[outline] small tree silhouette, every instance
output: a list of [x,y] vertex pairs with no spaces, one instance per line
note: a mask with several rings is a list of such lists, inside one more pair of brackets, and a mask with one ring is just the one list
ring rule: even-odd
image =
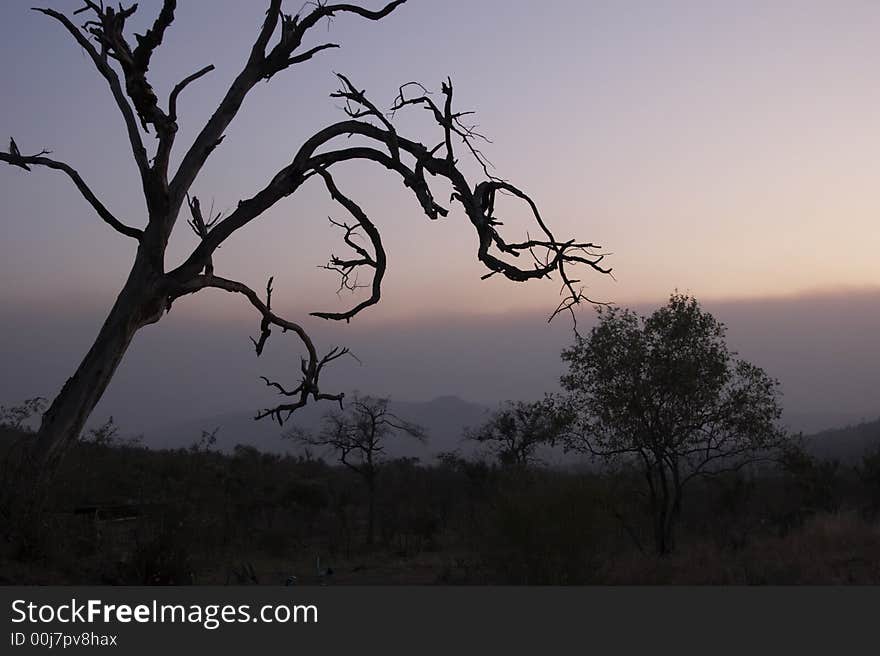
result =
[[561,436],[568,419],[560,410],[553,398],[549,397],[541,401],[533,402],[507,402],[494,412],[490,418],[480,426],[466,432],[465,438],[486,445],[502,466],[526,467],[540,462],[537,453],[541,446],[553,446]]
[[644,319],[629,310],[599,308],[600,320],[587,337],[581,337],[561,355],[570,368],[561,381],[567,393],[568,410],[576,418],[566,438],[568,448],[587,454],[613,467],[637,468],[646,488],[656,551],[663,555],[673,550],[676,525],[681,513],[684,490],[693,479],[743,468],[752,463],[775,457],[788,442],[788,436],[775,425],[782,412],[778,400],[778,383],[757,366],[735,358],[725,345],[725,328],[693,298],[675,292],[666,305]]
[[373,545],[375,537],[375,507],[377,476],[386,456],[385,448],[390,437],[401,434],[423,442],[427,439],[423,428],[398,417],[388,410],[389,398],[357,397],[347,405],[346,410],[327,413],[324,417],[323,428],[316,436],[299,429],[291,430],[286,436],[306,446],[328,447],[334,452],[339,462],[347,467],[363,479],[367,487],[368,513],[367,544]]

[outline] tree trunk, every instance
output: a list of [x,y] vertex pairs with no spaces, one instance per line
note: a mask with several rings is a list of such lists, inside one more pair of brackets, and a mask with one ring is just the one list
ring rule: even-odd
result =
[[368,490],[368,518],[367,541],[367,545],[373,546],[374,542],[375,532],[375,480],[371,475],[367,480]]
[[677,526],[681,513],[681,493],[680,489],[675,489],[670,499],[665,496],[655,514],[654,521],[655,543],[657,554],[661,556],[669,555],[674,551],[676,546],[675,535]]
[[664,556],[668,554],[667,535],[666,530],[666,515],[665,510],[657,510],[653,519],[654,521],[654,532],[655,550],[657,555]]
[[659,463],[656,467],[657,484],[653,483],[653,474],[650,468],[646,473],[650,488],[651,510],[654,538],[655,552],[662,557],[669,553],[667,523],[670,507],[669,490],[663,464]]
[[157,276],[152,276],[139,254],[125,285],[118,296],[94,343],[71,378],[69,378],[44,415],[30,455],[30,464],[39,484],[50,478],[64,454],[77,440],[91,413],[103,395],[134,335],[140,328],[159,319],[164,311],[163,299],[158,293]]

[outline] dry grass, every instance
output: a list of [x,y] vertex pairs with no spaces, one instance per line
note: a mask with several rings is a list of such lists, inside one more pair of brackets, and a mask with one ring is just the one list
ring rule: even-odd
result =
[[800,529],[784,537],[766,536],[755,537],[740,550],[720,549],[711,542],[696,542],[682,545],[675,554],[663,558],[632,553],[608,562],[598,577],[606,584],[759,585],[789,585],[880,584],[880,524],[865,522],[853,513],[817,515]]
[[[866,522],[853,513],[817,515],[798,530],[784,537],[756,536],[741,549],[722,549],[710,540],[685,542],[676,553],[666,557],[647,556],[634,551],[598,559],[599,565],[591,582],[604,585],[788,585],[880,584],[880,523]],[[322,570],[329,566],[334,570],[331,577],[319,575],[315,556],[302,553],[288,557],[256,556],[250,562],[260,585],[282,585],[292,575],[300,585],[394,585],[481,584],[498,581],[481,564],[480,555],[445,551],[415,553],[405,557],[385,549],[346,558],[321,559]],[[4,583],[69,584],[81,582],[61,571],[43,569],[46,563],[18,564],[8,561],[0,563]],[[195,583],[216,585],[244,583],[230,576],[231,568],[241,564],[227,557],[226,565],[203,569]]]

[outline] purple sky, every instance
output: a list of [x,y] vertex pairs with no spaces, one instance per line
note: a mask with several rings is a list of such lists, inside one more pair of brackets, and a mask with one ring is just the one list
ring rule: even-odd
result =
[[[343,116],[328,94],[336,88],[332,71],[345,72],[381,106],[389,106],[399,83],[417,79],[434,88],[450,74],[460,109],[475,109],[482,130],[494,140],[485,150],[500,174],[530,192],[557,233],[597,242],[612,252],[616,281],[585,273],[593,297],[620,303],[660,304],[675,287],[728,310],[732,341],[752,344],[757,364],[777,363],[788,386],[814,379],[813,392],[794,395],[805,408],[819,402],[870,415],[874,403],[855,392],[820,386],[829,361],[780,357],[778,353],[820,352],[861,369],[850,379],[867,385],[876,359],[854,350],[874,343],[851,339],[846,353],[838,353],[837,319],[862,336],[878,328],[880,190],[880,5],[876,2],[592,2],[412,1],[377,24],[345,16],[315,30],[316,43],[327,39],[344,44],[257,87],[193,189],[205,204],[227,210],[265,184],[310,133]],[[497,278],[480,283],[473,231],[460,212],[432,225],[394,177],[360,164],[339,175],[340,187],[359,200],[381,227],[390,262],[383,302],[353,325],[318,333],[318,339],[373,343],[389,332],[413,348],[408,358],[377,358],[352,380],[412,398],[455,391],[455,361],[472,379],[518,353],[517,344],[552,344],[552,358],[565,343],[567,324],[546,329],[539,317],[555,305],[556,283],[519,285]],[[106,229],[60,173],[0,169],[3,222],[0,301],[6,318],[0,356],[9,364],[0,402],[16,401],[28,389],[50,396],[81,357],[130,265],[134,243]],[[122,125],[106,87],[86,57],[55,22],[28,10],[29,2],[0,3],[0,124],[26,154],[47,148],[76,167],[108,206],[132,225],[142,225],[144,208]],[[336,279],[316,267],[340,244],[325,217],[340,215],[318,184],[311,184],[238,235],[216,257],[217,272],[260,287],[274,274],[277,306],[296,318],[306,311],[346,308],[353,300],[334,296]],[[264,2],[181,2],[175,22],[151,65],[151,80],[162,98],[183,77],[209,63],[217,70],[187,89],[181,100],[178,157],[240,69],[263,17]],[[255,329],[242,302],[220,292],[181,302],[178,314],[142,335],[123,370],[108,394],[125,408],[153,369],[167,372],[174,343],[157,335],[199,334],[206,356],[192,355],[182,379],[210,370],[230,340]],[[504,375],[462,394],[482,399],[528,396],[546,384],[528,380],[532,370],[540,381],[556,380],[558,360],[542,366],[530,359],[501,366]],[[400,132],[427,142],[436,140],[436,130],[419,114],[399,116]],[[192,249],[196,240],[180,222],[170,250],[172,263]],[[160,2],[142,1],[131,27],[139,32],[152,21]],[[512,204],[503,208],[515,230],[521,217]],[[50,3],[69,13],[82,4],[75,0]],[[218,395],[240,399],[240,386],[231,385]],[[785,322],[783,308],[802,320]]]

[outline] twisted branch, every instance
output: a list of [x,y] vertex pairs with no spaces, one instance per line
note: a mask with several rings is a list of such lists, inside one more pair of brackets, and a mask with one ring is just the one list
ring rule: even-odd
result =
[[330,174],[324,169],[315,169],[323,179],[331,197],[348,210],[368,237],[373,247],[375,255],[371,256],[367,251],[351,240],[353,229],[343,224],[345,231],[344,242],[360,255],[360,260],[344,260],[333,255],[327,268],[340,272],[342,279],[341,285],[353,290],[358,286],[349,284],[350,274],[359,266],[371,267],[373,271],[370,297],[345,312],[336,313],[330,312],[311,312],[312,316],[332,320],[343,320],[348,321],[364,309],[379,302],[381,295],[381,284],[386,271],[387,260],[380,233],[375,225],[355,202],[341,193]]
[[[78,29],[66,16],[54,10],[46,8],[34,8],[33,10],[46,15],[60,22],[64,27],[91,58],[95,67],[107,82],[118,108],[123,116],[134,158],[140,172],[142,180],[146,186],[150,168],[147,155],[131,108],[122,89],[118,76],[109,64],[105,47],[99,53],[83,32]],[[86,9],[99,10],[95,3],[86,1]]]
[[281,426],[293,412],[307,404],[310,398],[315,401],[330,400],[342,403],[344,393],[333,394],[322,392],[319,386],[321,373],[326,365],[350,353],[347,348],[335,347],[323,356],[319,356],[313,341],[302,326],[279,316],[272,311],[271,304],[273,278],[269,278],[266,289],[266,301],[261,300],[257,293],[243,283],[213,275],[201,275],[195,277],[184,285],[170,285],[165,292],[169,303],[183,295],[195,293],[208,287],[243,295],[261,315],[260,334],[258,339],[250,338],[254,345],[257,356],[261,355],[267,341],[271,334],[271,326],[277,326],[284,332],[290,331],[296,334],[306,349],[307,357],[301,359],[301,380],[295,388],[287,390],[279,383],[271,381],[265,377],[261,377],[267,385],[276,389],[284,396],[298,397],[295,402],[284,403],[262,410],[256,415],[255,419],[270,417],[276,420]]
[[28,166],[44,166],[51,169],[62,171],[70,178],[81,194],[92,207],[103,221],[121,234],[139,240],[143,237],[143,231],[124,224],[113,215],[95,195],[82,178],[78,171],[66,163],[45,157],[51,152],[44,150],[34,155],[27,156],[21,155],[14,140],[10,139],[9,153],[0,152],[0,160],[28,171],[32,170]]

